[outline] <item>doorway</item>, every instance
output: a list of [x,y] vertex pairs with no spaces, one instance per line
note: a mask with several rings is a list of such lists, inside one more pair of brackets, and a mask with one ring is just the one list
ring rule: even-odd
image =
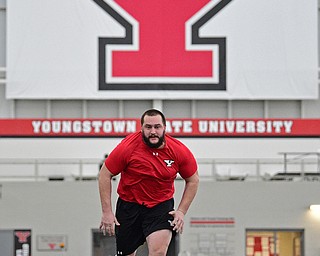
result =
[[289,255],[296,256],[304,256],[304,230],[288,229],[246,229],[246,256],[285,256]]

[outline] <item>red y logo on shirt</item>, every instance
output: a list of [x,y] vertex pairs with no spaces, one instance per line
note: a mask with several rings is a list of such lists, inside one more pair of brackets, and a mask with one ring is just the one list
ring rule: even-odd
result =
[[233,0],[222,0],[216,1],[208,0],[112,0],[94,0],[98,5],[118,22],[125,30],[125,37],[99,37],[99,90],[156,90],[160,89],[171,90],[226,90],[226,39],[222,37],[199,37],[199,29]]

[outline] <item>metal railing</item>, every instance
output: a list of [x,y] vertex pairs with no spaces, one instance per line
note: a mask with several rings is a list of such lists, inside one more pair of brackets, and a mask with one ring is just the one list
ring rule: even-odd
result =
[[306,159],[308,157],[315,157],[317,162],[317,172],[319,172],[320,174],[320,152],[280,152],[279,154],[283,155],[284,165],[284,172],[287,172],[288,168],[288,164]]
[[4,67],[0,67],[0,84],[6,84],[6,68]]
[[[251,158],[245,159],[226,159],[198,158],[199,174],[201,179],[207,179],[215,181],[253,181],[292,180],[305,180],[320,181],[319,162],[318,155],[314,158],[309,158],[313,154],[307,154],[308,158],[296,158],[292,162],[282,158],[264,159],[255,159]],[[96,180],[102,163],[104,159],[80,159],[76,158],[70,159],[27,159],[11,158],[9,159],[0,159],[0,181],[45,181],[56,180],[73,181]]]
[[0,159],[0,181],[13,180],[36,181],[59,180],[83,180],[96,179],[99,172],[100,166],[103,160],[99,159],[67,159],[61,158],[43,159],[25,159],[12,158],[8,159]]

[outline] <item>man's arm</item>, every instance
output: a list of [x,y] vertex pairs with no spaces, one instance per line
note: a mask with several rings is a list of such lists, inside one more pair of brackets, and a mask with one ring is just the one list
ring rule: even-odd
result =
[[99,182],[99,188],[100,198],[102,210],[102,215],[100,227],[104,234],[107,232],[110,236],[115,234],[114,233],[114,224],[119,225],[119,224],[116,219],[112,210],[111,195],[112,191],[112,187],[111,182],[113,175],[107,168],[104,163],[100,170],[98,184]]
[[196,173],[191,176],[191,177],[185,179],[185,186],[183,194],[179,205],[177,209],[177,211],[180,211],[186,214],[197,192],[199,183],[199,176],[197,171]]
[[173,229],[177,232],[181,234],[183,230],[184,220],[184,216],[187,212],[197,192],[199,183],[199,177],[198,172],[197,172],[190,177],[185,179],[185,186],[183,194],[177,210],[170,212],[174,217],[172,224],[174,227]]

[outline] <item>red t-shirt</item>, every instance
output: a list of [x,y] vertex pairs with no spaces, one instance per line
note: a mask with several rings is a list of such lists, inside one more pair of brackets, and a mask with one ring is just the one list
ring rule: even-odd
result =
[[126,201],[139,203],[148,207],[152,207],[166,200],[173,198],[174,190],[174,181],[178,172],[182,178],[187,178],[193,175],[197,170],[197,163],[191,151],[180,141],[168,135],[165,135],[165,146],[161,149],[154,149],[146,145],[143,140],[141,131],[130,135],[121,141],[105,160],[105,164],[109,171],[114,175],[121,173],[119,184],[117,191],[120,198]]

